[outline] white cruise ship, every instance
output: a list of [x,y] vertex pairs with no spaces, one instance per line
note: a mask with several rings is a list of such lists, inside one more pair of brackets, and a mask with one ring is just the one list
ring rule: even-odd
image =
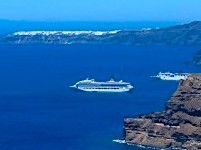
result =
[[93,79],[88,79],[77,82],[75,85],[69,87],[73,88],[77,88],[76,89],[88,92],[126,92],[130,91],[133,87],[130,83],[124,82],[122,80],[117,82],[118,81],[114,81],[114,78],[112,78],[108,81],[104,82],[100,82],[96,81]]
[[187,76],[188,78],[188,73],[177,73],[163,72],[165,73],[159,72],[159,74],[155,76],[151,76],[151,77],[155,77],[160,79],[163,80],[176,80],[174,81],[182,80],[186,80]]

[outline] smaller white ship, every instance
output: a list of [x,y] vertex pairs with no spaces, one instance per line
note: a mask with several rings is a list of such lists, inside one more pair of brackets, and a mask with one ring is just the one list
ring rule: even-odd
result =
[[188,73],[174,73],[166,72],[162,73],[164,72],[159,72],[159,74],[155,76],[151,76],[151,77],[155,77],[160,79],[163,80],[176,80],[174,81],[182,80],[186,80],[187,76],[188,78]]
[[126,92],[130,91],[133,87],[130,83],[125,82],[121,80],[119,81],[114,81],[114,78],[110,78],[110,80],[105,82],[102,82],[96,81],[93,79],[87,79],[89,78],[86,79],[78,82],[74,85],[69,87],[74,88],[75,88],[82,91],[91,92]]

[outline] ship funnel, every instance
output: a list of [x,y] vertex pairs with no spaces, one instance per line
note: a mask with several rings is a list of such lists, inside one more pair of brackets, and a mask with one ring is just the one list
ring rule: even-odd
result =
[[110,77],[110,81],[114,82],[112,81],[114,81],[114,77]]

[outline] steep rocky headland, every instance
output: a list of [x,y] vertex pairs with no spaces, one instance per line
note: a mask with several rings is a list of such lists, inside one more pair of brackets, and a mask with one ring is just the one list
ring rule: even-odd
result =
[[194,55],[193,60],[193,64],[200,66],[201,64],[201,50],[200,50]]
[[196,21],[191,23],[164,28],[158,29],[152,29],[130,30],[124,30],[107,32],[97,31],[96,32],[90,31],[34,31],[18,32],[10,34],[3,39],[3,42],[7,43],[22,44],[32,44],[36,43],[51,44],[114,44],[137,45],[201,45],[201,21]]
[[193,74],[188,76],[187,80],[181,80],[179,85],[176,91],[167,103],[164,112],[158,112],[146,115],[141,116],[137,118],[125,118],[124,122],[125,141],[130,144],[138,144],[142,145],[147,146],[162,148],[181,148],[190,150],[201,149],[201,74]]

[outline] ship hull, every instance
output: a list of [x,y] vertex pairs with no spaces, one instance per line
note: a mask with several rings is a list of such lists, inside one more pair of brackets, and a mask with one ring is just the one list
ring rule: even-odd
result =
[[132,89],[87,89],[77,88],[77,90],[79,90],[87,92],[98,92],[111,93],[119,93],[124,92],[128,92]]
[[159,78],[162,80],[173,80],[174,81],[185,80],[187,78],[180,78],[182,77],[175,78],[167,77],[169,78],[161,77]]

